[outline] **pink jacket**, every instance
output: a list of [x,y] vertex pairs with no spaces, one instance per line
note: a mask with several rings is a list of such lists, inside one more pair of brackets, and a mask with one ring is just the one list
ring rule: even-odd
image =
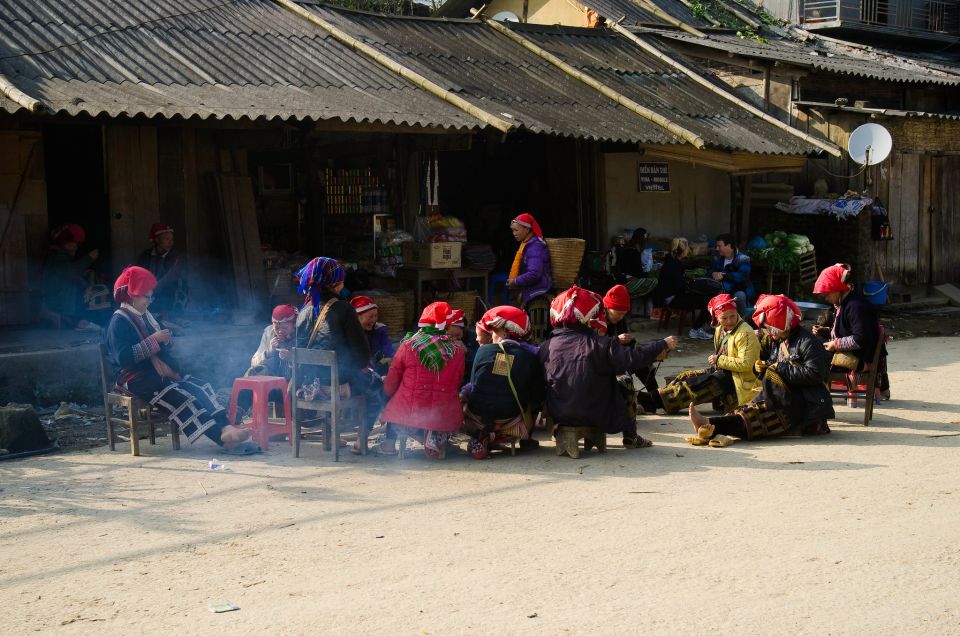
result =
[[407,344],[402,344],[393,358],[384,383],[384,391],[389,400],[380,417],[380,421],[438,432],[451,432],[459,430],[463,419],[462,407],[459,401],[459,388],[464,374],[465,354],[462,347],[457,347],[454,355],[445,365],[439,374],[434,374],[420,364],[417,354]]

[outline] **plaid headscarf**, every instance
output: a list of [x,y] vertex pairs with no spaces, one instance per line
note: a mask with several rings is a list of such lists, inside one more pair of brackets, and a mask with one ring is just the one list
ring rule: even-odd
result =
[[550,313],[550,319],[552,327],[572,327],[578,325],[583,325],[602,333],[606,331],[607,327],[604,314],[602,298],[596,293],[575,285],[558,295],[551,304]]
[[314,308],[314,314],[318,314],[322,293],[326,288],[344,281],[345,273],[337,260],[329,257],[316,257],[307,263],[297,274],[299,278],[298,294],[309,295]]
[[417,355],[422,366],[434,373],[439,373],[456,352],[455,345],[445,333],[447,318],[452,311],[446,302],[435,302],[425,308],[418,323],[419,330],[413,334],[404,339],[403,343],[409,346]]

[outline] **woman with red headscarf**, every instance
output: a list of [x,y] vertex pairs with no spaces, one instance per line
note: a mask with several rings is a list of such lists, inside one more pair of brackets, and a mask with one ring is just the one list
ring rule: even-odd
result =
[[637,434],[636,417],[630,417],[626,401],[620,393],[617,376],[651,365],[662,352],[676,347],[677,338],[673,336],[633,348],[621,346],[617,339],[605,336],[606,324],[602,298],[594,292],[575,286],[557,296],[551,304],[550,319],[553,331],[540,347],[539,355],[546,376],[546,409],[557,425],[595,427],[609,434],[622,433],[624,448],[639,448],[651,446],[651,442]]
[[388,427],[378,450],[384,454],[394,454],[398,429],[422,442],[427,457],[442,458],[450,434],[459,430],[463,420],[463,414],[459,399],[459,390],[463,377],[465,353],[463,348],[446,334],[448,317],[453,313],[446,302],[435,302],[425,307],[418,324],[418,331],[404,339],[396,351],[384,382],[384,392],[389,400],[380,418]]
[[757,384],[754,367],[760,355],[760,343],[754,331],[740,316],[737,310],[737,302],[734,296],[724,293],[716,296],[709,301],[707,308],[712,318],[711,324],[715,327],[714,340],[714,353],[707,358],[708,368],[681,372],[666,386],[659,390],[665,413],[674,414],[690,404],[713,403],[717,410],[728,412],[751,401],[755,395]]
[[[850,265],[837,263],[824,269],[818,276],[813,289],[815,294],[823,295],[825,300],[834,306],[835,312],[832,327],[820,326],[814,328],[814,333],[825,340],[824,347],[832,356],[832,371],[846,373],[863,370],[865,364],[870,362],[878,346],[885,347],[880,340],[880,324],[876,308],[852,285]],[[889,383],[886,373],[886,348],[881,351],[878,390],[889,398]]]
[[43,266],[43,304],[40,318],[55,328],[74,328],[80,331],[100,331],[100,327],[87,320],[87,310],[83,301],[85,290],[88,284],[83,276],[100,254],[96,249],[84,255],[78,255],[80,248],[86,240],[86,234],[82,226],[75,224],[67,224],[55,228],[50,234],[51,242],[48,255]]
[[552,288],[552,269],[550,256],[539,225],[532,215],[524,213],[516,217],[511,223],[511,232],[520,245],[516,253],[508,276],[507,287],[519,290],[522,305],[539,296],[546,294]]
[[259,452],[259,447],[245,442],[250,436],[249,430],[229,425],[225,409],[218,402],[211,386],[208,382],[181,373],[179,364],[171,352],[172,336],[170,331],[163,328],[148,310],[153,298],[152,294],[157,284],[156,278],[148,270],[135,266],[124,269],[114,284],[114,296],[120,307],[113,315],[108,326],[106,340],[109,360],[117,373],[116,387],[120,390],[129,393],[147,402],[176,424],[191,443],[204,436],[232,451],[244,454]]
[[466,398],[463,432],[472,436],[467,449],[475,459],[483,459],[489,456],[490,450],[500,444],[520,441],[521,446],[536,446],[536,442],[528,441],[533,428],[533,421],[543,399],[544,378],[536,347],[524,341],[530,329],[529,318],[524,310],[511,306],[498,306],[487,311],[479,322],[491,333],[492,343],[481,346],[477,351],[469,383],[462,391]]
[[755,362],[755,371],[760,378],[761,390],[751,402],[724,416],[707,418],[700,414],[691,402],[688,413],[698,436],[686,438],[693,445],[727,446],[737,438],[752,440],[779,436],[789,431],[805,434],[825,434],[830,432],[827,420],[835,417],[831,397],[826,387],[829,360],[821,342],[800,324],[801,314],[795,303],[782,295],[761,295],[757,301],[753,318],[754,323],[770,337],[772,343],[767,356]]
[[176,299],[176,293],[181,283],[181,268],[179,259],[174,249],[174,229],[169,225],[157,222],[152,225],[149,232],[151,247],[140,254],[135,264],[148,270],[154,275],[158,282],[154,294],[153,311],[165,319],[169,313],[173,310]]

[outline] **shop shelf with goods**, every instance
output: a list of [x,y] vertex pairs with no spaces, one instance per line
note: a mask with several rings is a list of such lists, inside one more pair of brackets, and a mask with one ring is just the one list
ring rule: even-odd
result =
[[322,175],[323,195],[322,222],[323,250],[347,261],[372,262],[377,258],[377,238],[394,223],[390,212],[388,188],[372,168],[325,168]]

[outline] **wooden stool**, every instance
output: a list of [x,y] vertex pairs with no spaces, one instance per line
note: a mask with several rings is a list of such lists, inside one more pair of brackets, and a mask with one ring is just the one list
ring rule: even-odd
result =
[[[268,450],[270,436],[285,434],[292,446],[293,436],[291,430],[291,404],[286,379],[278,376],[251,376],[236,379],[234,383],[228,413],[228,420],[231,424],[235,423],[238,408],[237,401],[241,391],[252,391],[252,420],[249,425],[252,432],[252,438],[264,451]],[[284,415],[282,419],[269,418],[269,399],[270,393],[275,390],[282,394]]]
[[606,435],[601,429],[593,427],[575,427],[559,425],[555,430],[556,452],[558,456],[567,455],[571,458],[578,459],[580,455],[579,440],[583,439],[583,451],[588,451],[594,446],[601,453],[606,453]]

